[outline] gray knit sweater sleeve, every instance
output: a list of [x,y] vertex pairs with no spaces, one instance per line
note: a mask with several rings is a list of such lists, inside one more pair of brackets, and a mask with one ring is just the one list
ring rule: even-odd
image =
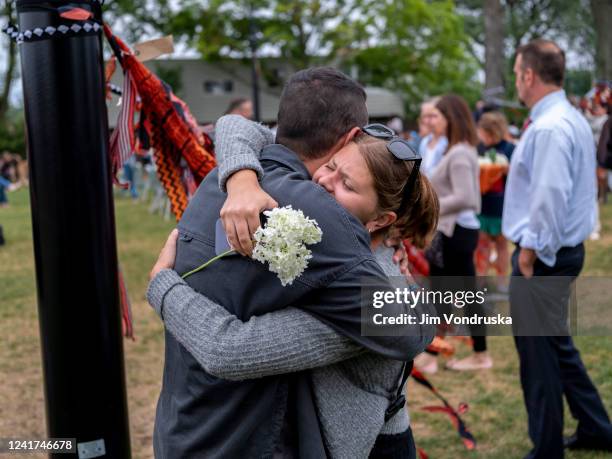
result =
[[225,115],[218,120],[215,126],[215,150],[219,171],[219,185],[222,191],[226,191],[226,183],[228,178],[237,171],[245,169],[251,169],[255,171],[260,179],[264,173],[259,161],[261,150],[267,145],[274,143],[275,139],[274,133],[267,127],[238,115]]
[[205,370],[214,375],[229,380],[251,379],[275,374],[290,373],[332,364],[360,354],[366,351],[351,340],[339,334],[304,311],[290,307],[260,316],[253,316],[248,322],[243,322],[216,303],[196,292],[173,270],[161,270],[149,284],[147,296],[149,302],[162,318],[168,331],[189,351]]

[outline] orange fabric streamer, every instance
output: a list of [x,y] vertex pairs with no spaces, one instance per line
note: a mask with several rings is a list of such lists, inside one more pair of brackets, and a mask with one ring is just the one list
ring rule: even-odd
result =
[[184,160],[197,185],[217,165],[214,157],[212,140],[206,135],[197,136],[193,125],[193,118],[184,103],[173,94],[169,88],[137,59],[123,42],[113,34],[109,27],[105,23],[104,31],[125,72],[131,75],[141,103],[141,109],[147,121],[145,126],[155,152],[155,160],[158,167],[158,176],[168,195],[172,210],[178,221],[181,217],[188,204],[188,191],[182,180],[183,172],[180,161]]

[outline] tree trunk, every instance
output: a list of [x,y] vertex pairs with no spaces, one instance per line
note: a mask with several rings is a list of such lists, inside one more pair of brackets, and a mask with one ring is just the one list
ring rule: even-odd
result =
[[602,79],[612,80],[612,28],[609,21],[612,16],[612,0],[591,0],[591,8],[595,26],[596,40],[596,53],[595,57],[596,63],[596,77]]
[[[15,74],[16,62],[16,45],[14,41],[9,38],[8,56],[8,60],[3,78],[3,86],[0,95],[0,122],[3,122],[4,119],[9,107],[9,101],[10,93]],[[7,1],[5,6],[5,10],[2,16],[7,19],[10,23],[14,23],[13,6],[13,2]]]
[[502,6],[500,0],[485,0],[483,9],[485,29],[485,90],[493,90],[500,87],[499,93],[503,93],[504,83],[504,71],[505,67],[504,52],[504,19]]

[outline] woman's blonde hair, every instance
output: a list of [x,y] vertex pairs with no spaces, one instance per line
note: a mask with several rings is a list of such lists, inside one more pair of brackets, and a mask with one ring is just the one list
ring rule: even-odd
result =
[[487,112],[483,114],[478,122],[478,127],[487,133],[493,140],[495,145],[502,140],[507,137],[508,131],[508,125],[506,117],[503,113],[494,111],[495,112]]
[[372,176],[378,200],[378,211],[394,211],[397,215],[397,220],[388,229],[396,229],[402,239],[409,239],[416,247],[423,248],[427,246],[433,237],[437,226],[439,214],[439,202],[436,194],[430,182],[423,174],[419,173],[415,182],[413,191],[410,195],[406,204],[401,206],[404,195],[404,189],[416,162],[400,160],[390,153],[387,148],[387,142],[364,134],[356,137],[356,143],[363,158]]

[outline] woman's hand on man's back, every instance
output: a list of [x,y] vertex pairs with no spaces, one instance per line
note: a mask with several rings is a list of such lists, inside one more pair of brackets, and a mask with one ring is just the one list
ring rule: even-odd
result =
[[176,256],[176,246],[178,238],[179,231],[175,228],[170,234],[166,242],[161,251],[157,261],[152,269],[150,273],[149,279],[152,280],[161,270],[166,269],[173,269],[174,267]]

